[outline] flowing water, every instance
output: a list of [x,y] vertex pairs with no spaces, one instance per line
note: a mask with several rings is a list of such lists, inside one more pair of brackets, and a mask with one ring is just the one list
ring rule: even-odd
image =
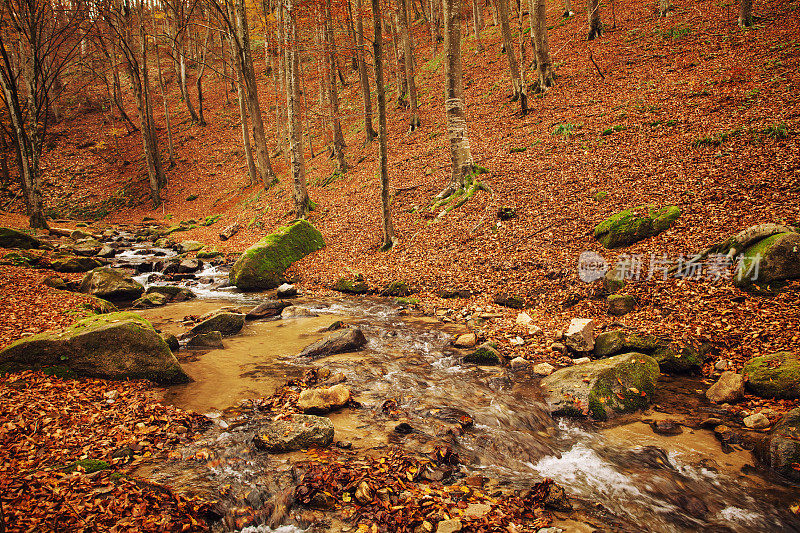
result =
[[[648,425],[638,422],[603,428],[575,420],[552,420],[541,399],[536,378],[502,368],[461,364],[459,353],[448,346],[453,331],[434,319],[409,315],[386,301],[370,298],[314,300],[300,298],[292,303],[312,309],[318,317],[249,322],[239,335],[224,339],[224,349],[201,352],[179,351],[182,364],[195,383],[165,389],[165,401],[209,415],[216,422],[202,441],[183,451],[185,460],[150,464],[141,472],[157,480],[228,499],[230,512],[217,529],[236,530],[236,508],[257,508],[292,485],[291,463],[303,453],[272,455],[254,452],[250,441],[258,421],[248,411],[235,408],[249,399],[267,395],[311,366],[343,373],[362,408],[346,408],[329,416],[336,426],[336,440],[352,443],[353,451],[386,447],[389,442],[424,452],[445,436],[451,438],[461,458],[465,475],[481,474],[504,485],[523,487],[548,476],[565,488],[585,518],[612,531],[682,532],[687,531],[800,531],[800,521],[787,510],[797,499],[795,489],[771,482],[750,465],[756,464],[748,451],[740,450],[725,454],[710,431],[686,428],[681,436],[656,436]],[[199,299],[140,312],[164,332],[183,333],[182,318],[232,304],[246,310],[266,298],[264,294],[242,294],[224,286],[225,270],[213,266],[182,282],[198,294]],[[330,356],[313,362],[296,358],[302,348],[325,335],[318,330],[339,319],[361,328],[369,341],[365,350],[356,353]],[[476,423],[461,436],[449,437],[441,412],[465,410]],[[391,430],[401,422],[409,423],[415,431],[402,437]],[[146,257],[130,253],[120,257],[120,264]],[[382,409],[388,399],[397,403],[392,416]],[[264,526],[245,531],[272,531]],[[149,273],[138,278],[148,284]],[[296,531],[289,527],[277,531]]]

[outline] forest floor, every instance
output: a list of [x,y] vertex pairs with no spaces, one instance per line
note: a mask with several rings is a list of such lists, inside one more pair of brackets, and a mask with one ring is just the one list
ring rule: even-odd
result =
[[[651,257],[684,258],[749,226],[764,222],[800,223],[800,0],[756,2],[756,27],[744,30],[736,25],[737,6],[726,0],[677,1],[667,18],[658,18],[653,1],[623,0],[616,4],[616,28],[605,11],[606,34],[588,43],[585,11],[563,20],[554,8],[548,17],[556,80],[550,91],[530,98],[530,111],[525,117],[508,97],[511,88],[498,28],[487,24],[481,35],[485,50],[477,53],[473,37],[464,39],[464,74],[470,144],[476,162],[490,171],[483,179],[491,187],[439,220],[427,207],[449,179],[449,153],[444,113],[442,50],[434,58],[425,25],[417,24],[417,70],[422,128],[408,133],[408,109],[389,109],[389,176],[393,190],[392,214],[400,242],[389,252],[381,252],[377,143],[363,146],[361,101],[357,79],[344,55],[340,60],[347,83],[341,93],[349,172],[335,177],[317,104],[310,111],[308,136],[317,157],[308,160],[309,193],[317,207],[308,217],[325,237],[326,247],[290,268],[308,294],[328,294],[338,277],[360,273],[376,289],[396,279],[409,281],[422,308],[449,318],[491,308],[503,316],[488,323],[483,334],[499,342],[504,353],[539,361],[561,361],[548,345],[575,317],[595,319],[600,332],[613,323],[682,340],[709,342],[738,369],[751,357],[783,350],[800,351],[800,280],[772,298],[743,292],[725,279],[652,279],[629,283],[625,291],[637,298],[636,310],[620,318],[607,315],[605,299],[593,298],[594,287],[578,279],[577,261],[581,251],[597,251],[611,264],[623,254],[643,255],[645,273]],[[54,136],[44,160],[46,205],[54,218],[87,219],[103,215],[93,226],[141,221],[148,216],[165,225],[220,214],[216,224],[173,235],[182,240],[199,240],[228,253],[239,252],[291,218],[291,180],[283,156],[272,157],[280,182],[268,190],[247,184],[237,109],[223,84],[209,78],[205,127],[191,124],[175,94],[170,94],[178,166],[169,170],[164,205],[154,211],[149,204],[139,138],[106,112],[68,109],[66,119],[53,127]],[[40,285],[45,272],[0,266],[0,344],[69,322],[80,299]],[[646,204],[680,206],[681,216],[669,230],[621,250],[607,251],[590,235],[595,225],[619,210]],[[516,347],[510,340],[525,333],[515,323],[518,311],[498,307],[492,300],[499,292],[524,296],[527,312],[547,335]],[[21,200],[0,216],[0,225],[25,227]],[[218,231],[237,220],[245,229],[228,241],[219,242]],[[444,300],[436,296],[441,289],[468,289],[472,298]],[[276,97],[268,80],[260,84],[264,109],[272,109]],[[518,217],[501,222],[495,214],[500,207],[514,207]],[[306,79],[316,76],[316,62],[302,64]],[[316,100],[317,86],[307,82],[307,101]],[[160,98],[156,97],[156,123],[164,124]],[[778,410],[789,408],[794,402],[778,402]],[[748,396],[749,406],[762,402]]]

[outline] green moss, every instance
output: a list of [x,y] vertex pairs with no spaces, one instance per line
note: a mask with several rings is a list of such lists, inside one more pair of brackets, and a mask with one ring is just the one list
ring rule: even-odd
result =
[[217,257],[223,254],[215,248],[211,247],[205,247],[197,253],[197,259],[209,259]]
[[500,363],[500,357],[499,353],[496,349],[496,345],[492,343],[484,343],[473,352],[464,356],[464,362],[482,365],[495,365]]
[[406,298],[402,297],[400,298],[396,298],[394,301],[396,305],[403,305],[408,306],[417,305],[419,302],[419,300],[415,298]]
[[[655,235],[667,229],[680,215],[680,209],[675,206],[668,206],[657,209],[647,206],[640,206],[632,210],[625,210],[615,214],[597,225],[594,230],[594,236],[607,248],[613,248],[628,245]],[[635,213],[646,213],[641,217]]]
[[746,380],[746,387],[761,397],[788,398],[800,398],[800,360],[797,355],[790,352],[779,352],[774,354],[753,358],[746,363],[742,372]]
[[600,191],[594,194],[594,200],[599,202],[600,201],[605,200],[608,196],[610,194],[606,191]]
[[283,272],[294,262],[311,253],[324,247],[324,240],[321,233],[306,220],[300,220],[289,226],[281,228],[274,233],[262,239],[246,251],[242,255],[236,262],[230,274],[231,283],[242,289],[265,289],[277,287],[280,283]]
[[212,225],[223,216],[219,213],[218,215],[208,216],[205,217],[199,224],[202,226],[208,226]]
[[407,297],[411,295],[412,291],[406,282],[402,281],[393,281],[382,291],[382,295],[386,296],[403,297]]
[[339,278],[332,289],[342,292],[352,294],[365,294],[369,292],[370,288],[364,280],[363,276],[359,275],[351,279],[345,277]]
[[66,465],[59,470],[61,470],[69,473],[77,471],[79,467],[87,474],[109,469],[110,467],[109,463],[101,460],[91,459],[82,459]]
[[600,420],[608,419],[608,409],[620,413],[627,413],[646,408],[649,404],[659,375],[659,366],[654,359],[643,354],[631,354],[628,360],[601,373],[589,394],[589,410],[593,417]]

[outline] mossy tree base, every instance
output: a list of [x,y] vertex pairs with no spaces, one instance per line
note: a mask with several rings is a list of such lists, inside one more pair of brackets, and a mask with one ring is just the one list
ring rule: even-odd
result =
[[429,209],[431,213],[442,207],[443,209],[437,216],[437,218],[442,218],[451,211],[460,207],[470,199],[478,191],[488,191],[492,190],[483,182],[478,180],[477,176],[488,173],[489,170],[474,164],[473,169],[463,180],[460,184],[454,183],[437,195]]

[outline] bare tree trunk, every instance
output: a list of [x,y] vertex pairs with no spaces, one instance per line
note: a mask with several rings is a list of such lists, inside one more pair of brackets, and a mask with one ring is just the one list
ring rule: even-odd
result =
[[544,92],[553,84],[554,78],[550,53],[547,29],[545,0],[529,0],[529,6],[530,14],[532,47],[535,53],[537,79],[535,86],[537,92]]
[[308,98],[308,94],[306,91],[306,85],[301,66],[298,63],[298,70],[297,74],[299,81],[303,105],[306,110],[305,119],[305,134],[308,141],[311,159],[315,158],[315,154],[313,146],[313,140],[311,137],[310,107]]
[[9,147],[4,128],[0,128],[0,138],[2,149],[2,153],[0,153],[0,181],[1,179],[0,187],[6,190],[10,187],[11,183],[9,164],[8,165]]
[[175,18],[175,26],[173,32],[173,48],[175,56],[175,66],[178,84],[182,97],[185,103],[192,122],[198,122],[199,118],[192,103],[188,90],[186,78],[186,68],[185,47],[186,27],[180,28],[180,23],[178,14],[174,12]]
[[381,17],[379,0],[371,0],[373,17],[374,36],[373,49],[378,111],[379,118],[378,155],[381,189],[381,210],[383,226],[383,241],[381,249],[386,250],[390,249],[396,241],[394,229],[391,217],[389,191],[387,135],[386,100],[384,81],[382,52],[383,42],[381,27]]
[[119,71],[116,52],[113,46],[109,46],[109,54],[111,65],[113,89],[113,101],[119,112],[121,117],[126,124],[130,132],[136,131],[138,129],[132,121],[122,105],[121,96],[121,87]]
[[412,34],[408,10],[407,0],[397,0],[402,20],[403,39],[405,60],[404,67],[406,82],[409,89],[409,103],[411,108],[410,131],[414,131],[421,126],[418,110],[419,105],[415,80],[415,75]]
[[340,121],[339,100],[335,74],[336,70],[335,52],[336,48],[333,32],[331,9],[331,0],[325,0],[325,36],[326,54],[329,59],[330,75],[328,84],[331,116],[331,120],[333,127],[334,154],[337,162],[337,172],[344,173],[347,169],[344,153],[345,144]]
[[368,76],[366,62],[364,56],[365,52],[362,9],[362,0],[357,0],[356,6],[357,10],[356,19],[356,34],[357,44],[356,48],[359,74],[364,104],[365,144],[370,143],[377,135],[373,126],[371,96]]
[[489,8],[492,19],[492,24],[496,27],[499,23],[498,19],[497,6],[493,0],[486,0],[486,4]]
[[480,9],[478,4],[478,0],[472,0],[473,24],[474,35],[476,42],[476,48],[479,52],[484,50],[484,47],[480,38],[480,31],[482,28],[482,18]]
[[163,78],[158,46],[156,45],[155,53],[156,59],[156,65],[158,76],[158,81],[160,89],[165,116],[165,126],[167,130],[168,150],[168,168],[172,168],[176,165],[175,160],[173,141],[171,130],[171,125],[169,109],[166,92],[165,84]]
[[464,108],[463,89],[463,73],[461,57],[461,0],[443,0],[443,15],[445,26],[445,48],[447,56],[445,62],[445,107],[452,165],[451,182],[437,197],[445,198],[466,184],[467,178],[473,174],[475,167],[471,152],[468,135]]
[[152,109],[150,104],[147,43],[147,37],[144,24],[144,6],[139,4],[137,11],[140,41],[140,54],[137,62],[138,70],[136,74],[137,80],[132,80],[137,100],[137,105],[140,121],[140,128],[142,133],[143,149],[147,167],[153,207],[157,207],[161,204],[160,189],[166,181],[163,172],[156,134],[152,117]]
[[600,15],[599,4],[599,0],[589,0],[588,13],[588,17],[590,30],[587,39],[589,40],[593,40],[597,37],[603,36],[602,35],[603,30]]
[[436,0],[428,0],[427,7],[429,9],[428,24],[430,36],[432,53],[432,57],[436,57],[438,53],[439,36],[438,25],[438,20],[435,14],[439,11],[435,8]]
[[[287,112],[286,101],[279,96],[286,93],[286,76],[283,46],[286,46],[280,38],[276,43],[276,55],[278,59],[274,75],[276,93],[279,97],[276,103],[276,131],[278,150],[279,153],[283,153],[286,144],[287,134]],[[282,35],[284,30],[284,9],[279,9],[276,17],[277,29],[278,35]]]
[[249,181],[248,186],[253,186],[257,184],[259,180],[258,171],[253,157],[249,129],[249,124],[245,91],[240,70],[238,67],[239,64],[233,56],[233,46],[231,46],[231,61],[233,73],[236,79],[235,83],[236,87],[242,134],[244,152],[248,169]]
[[[524,26],[524,18],[521,0],[517,0],[519,1],[514,3],[518,6],[517,12],[519,27],[519,34],[520,56],[520,63],[525,64],[526,62],[526,54],[525,39],[523,30]],[[534,60],[535,58],[535,51],[531,50],[534,54]]]
[[753,25],[752,10],[752,0],[740,0],[740,13],[738,23],[740,27],[749,27]]
[[[226,57],[225,44],[226,40],[222,31],[220,33],[220,38],[221,56],[223,64],[222,79],[221,87],[222,87],[226,103],[226,104],[230,104],[229,93],[233,87],[234,83],[233,81],[236,76],[234,63],[232,61],[232,70],[234,70],[230,77],[228,74],[228,65]],[[230,81],[230,88],[227,86]]]
[[294,185],[294,195],[295,217],[304,218],[308,211],[310,202],[306,185],[306,176],[305,159],[299,107],[300,106],[299,65],[296,47],[297,33],[292,6],[292,0],[284,0],[283,10],[284,14],[283,42],[285,69],[287,73],[287,82],[285,95],[287,103],[287,116],[290,127],[289,143],[290,162]]
[[668,12],[673,8],[672,4],[670,0],[658,0],[658,11],[660,17],[666,17]]
[[236,0],[236,14],[240,51],[238,55],[241,66],[241,74],[246,90],[247,101],[252,127],[258,173],[263,185],[267,189],[277,182],[268,153],[265,130],[261,113],[250,44],[249,31],[244,4],[244,0]]
[[206,31],[204,42],[200,56],[200,69],[197,76],[196,84],[198,95],[198,102],[199,124],[204,127],[207,124],[204,117],[203,97],[202,84],[202,80],[206,66],[208,48],[208,44],[210,36],[210,27]]
[[408,91],[407,79],[405,76],[405,52],[398,47],[398,43],[400,39],[396,14],[390,14],[389,19],[389,24],[392,36],[392,43],[396,59],[396,67],[395,71],[397,83],[396,82],[397,92],[397,107],[407,107],[407,103],[405,97]]
[[353,17],[351,0],[346,0],[347,6],[347,18],[346,23],[348,34],[353,45],[351,61],[351,68],[353,71],[357,71],[359,67],[358,65],[356,32]]
[[499,11],[502,37],[506,55],[508,60],[511,77],[513,94],[512,101],[520,101],[522,114],[526,115],[528,111],[527,104],[527,91],[525,82],[521,75],[519,67],[516,59],[511,37],[507,0],[497,0],[497,7]]

